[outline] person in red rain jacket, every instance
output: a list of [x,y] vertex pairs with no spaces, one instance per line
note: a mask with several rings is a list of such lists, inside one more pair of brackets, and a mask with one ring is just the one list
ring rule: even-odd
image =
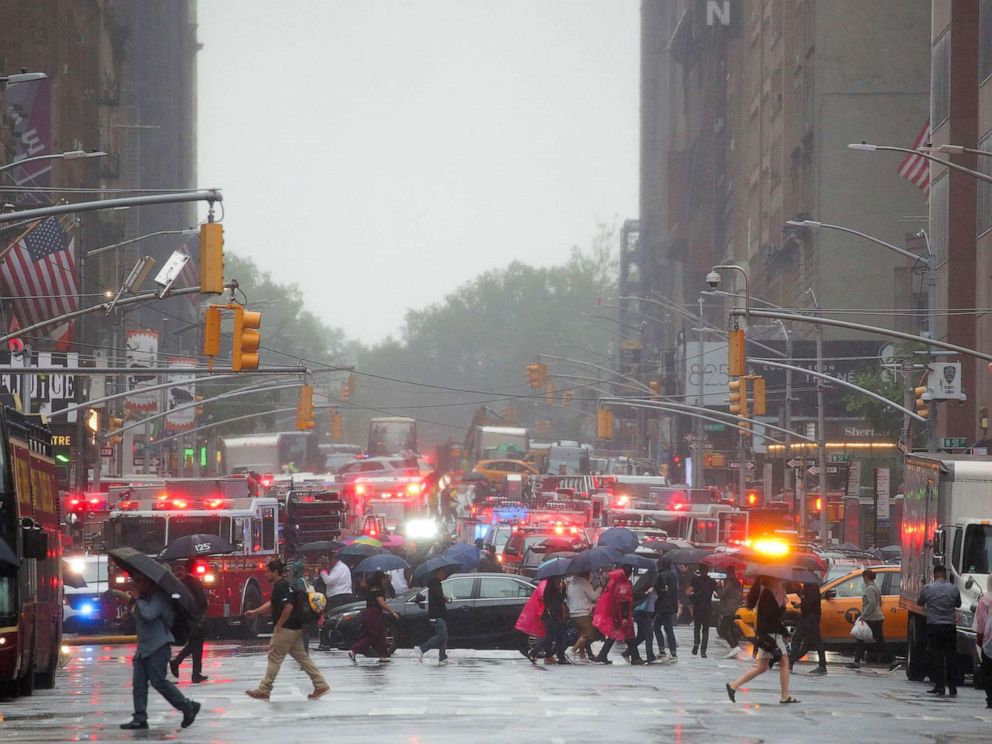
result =
[[[545,636],[545,628],[542,618],[545,609],[543,596],[548,580],[542,580],[524,606],[514,627],[526,636],[541,639]],[[525,644],[524,654],[529,655],[529,646]]]
[[623,640],[626,644],[631,664],[637,665],[644,664],[638,652],[635,640],[635,628],[633,614],[633,588],[629,578],[633,570],[629,567],[616,568],[610,572],[607,586],[597,603],[593,618],[593,625],[607,638],[598,655],[592,658],[594,662],[609,664],[608,654],[616,640]]

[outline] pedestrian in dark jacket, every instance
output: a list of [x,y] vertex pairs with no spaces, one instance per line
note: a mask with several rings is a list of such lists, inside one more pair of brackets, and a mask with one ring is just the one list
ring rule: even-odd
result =
[[366,607],[363,611],[360,635],[348,653],[349,658],[353,664],[357,664],[357,654],[364,653],[371,648],[378,653],[380,661],[388,661],[386,630],[383,618],[384,613],[388,613],[395,619],[399,620],[399,615],[386,603],[386,596],[388,580],[384,572],[379,571],[367,578],[365,595]]
[[536,663],[537,657],[544,653],[546,664],[556,663],[563,664],[571,664],[565,654],[568,645],[565,633],[568,614],[566,603],[566,593],[562,577],[555,577],[547,579],[543,597],[544,601],[544,608],[541,619],[545,629],[545,635],[532,648],[528,657],[532,663]]
[[957,695],[956,608],[961,606],[960,592],[954,584],[947,581],[947,569],[939,564],[933,568],[933,582],[924,586],[918,598],[918,604],[925,608],[927,624],[927,644],[931,659],[932,679],[935,686],[926,692],[940,696],[945,696],[945,686],[952,697]]
[[672,660],[677,660],[677,644],[674,628],[675,621],[678,611],[679,581],[677,572],[674,568],[671,560],[662,556],[658,561],[658,574],[654,586],[656,597],[653,627],[659,650],[659,658],[665,657],[666,638],[668,650]]
[[[813,675],[821,675],[827,673],[825,652],[820,629],[821,619],[821,595],[819,582],[806,582],[802,584],[800,594],[801,602],[800,613],[800,622],[792,644],[793,649],[807,648],[811,654],[815,650],[818,655],[818,666],[809,673]],[[794,668],[798,653],[794,653],[789,659]]]
[[701,651],[701,657],[706,659],[710,623],[711,619],[713,595],[716,590],[716,581],[709,576],[708,566],[700,565],[698,574],[692,579],[687,593],[692,605],[694,632],[694,638],[692,652],[694,656]]
[[195,562],[191,560],[186,564],[177,564],[175,574],[190,592],[194,599],[198,611],[201,615],[201,620],[192,625],[186,645],[182,649],[170,663],[170,669],[173,675],[178,679],[180,666],[186,657],[192,656],[192,673],[191,682],[196,683],[201,683],[209,679],[201,673],[204,643],[206,631],[206,620],[205,615],[208,603],[201,582],[195,573]]
[[418,659],[421,663],[424,655],[430,649],[437,648],[439,652],[439,665],[447,662],[447,640],[448,634],[446,604],[450,599],[444,595],[442,583],[445,573],[443,569],[436,570],[427,585],[428,597],[428,617],[433,630],[433,636],[423,644],[415,648]]
[[739,645],[741,638],[741,634],[736,624],[736,613],[743,602],[743,591],[741,583],[737,577],[736,568],[732,565],[726,568],[726,577],[719,592],[719,623],[718,630],[731,648],[725,658],[734,658],[740,650]]
[[783,623],[786,596],[781,581],[776,578],[762,576],[757,579],[745,603],[747,607],[756,609],[756,660],[754,666],[733,682],[726,684],[726,692],[733,703],[737,690],[751,680],[767,671],[773,661],[780,659],[780,686],[781,690],[780,703],[785,704],[801,702],[789,695],[790,665],[786,640],[788,635]]

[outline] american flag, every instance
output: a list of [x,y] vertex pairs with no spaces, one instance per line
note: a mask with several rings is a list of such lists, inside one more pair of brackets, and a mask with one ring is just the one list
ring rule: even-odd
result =
[[[52,217],[31,228],[10,245],[0,261],[0,288],[10,300],[14,312],[20,322],[27,326],[74,311],[79,307],[79,295],[75,257],[75,241],[56,218]],[[67,343],[71,330],[70,323],[61,323],[47,333],[60,344]]]
[[[898,172],[900,176],[912,182],[927,195],[929,191],[930,173],[930,161],[916,153],[908,153],[900,164]],[[928,144],[930,139],[930,126],[928,120],[923,127],[913,144],[911,149],[916,150]]]

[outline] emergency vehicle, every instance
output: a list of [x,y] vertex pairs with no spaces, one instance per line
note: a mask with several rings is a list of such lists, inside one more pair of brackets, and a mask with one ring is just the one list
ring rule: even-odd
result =
[[51,432],[34,417],[26,416],[7,406],[0,413],[0,547],[6,556],[0,564],[0,696],[31,695],[36,686],[45,689],[54,687],[61,642],[63,602],[62,565],[62,546],[58,515],[58,492],[55,461],[52,456]]
[[[251,496],[245,492],[239,495],[225,494],[223,486],[232,486],[231,479],[218,479],[219,488],[212,492],[198,493],[175,484],[156,489],[144,488],[130,489],[126,497],[115,504],[104,527],[104,542],[107,549],[129,546],[155,557],[176,538],[196,533],[215,534],[228,539],[236,548],[234,553],[196,559],[194,573],[201,580],[208,601],[207,618],[211,631],[236,630],[246,637],[254,637],[265,627],[264,617],[244,618],[244,611],[262,606],[266,563],[279,555],[278,531],[279,503],[275,498]],[[120,627],[129,625],[130,619],[124,606],[116,601],[102,608],[104,617]],[[111,587],[125,590],[130,581],[128,575],[112,563],[109,577]]]
[[310,542],[335,540],[340,536],[347,519],[347,507],[336,491],[320,489],[295,489],[287,493],[285,504],[285,523],[283,529],[283,537],[288,553],[295,553],[298,546]]
[[360,533],[367,514],[381,516],[387,532],[398,532],[409,520],[427,517],[431,512],[431,498],[435,500],[433,512],[437,512],[436,495],[427,481],[421,475],[397,475],[399,476],[360,477],[341,485],[341,496],[346,503],[351,517],[351,530]]
[[613,512],[610,519],[611,525],[635,528],[650,528],[665,531],[671,539],[687,541],[698,547],[715,547],[719,545],[739,545],[748,538],[748,526],[749,514],[736,508],[721,504],[698,505],[685,503],[670,510],[640,509],[629,509]]

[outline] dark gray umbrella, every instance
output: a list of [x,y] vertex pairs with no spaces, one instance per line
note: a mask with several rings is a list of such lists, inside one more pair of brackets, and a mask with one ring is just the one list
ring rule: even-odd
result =
[[592,572],[616,563],[625,555],[621,551],[605,546],[600,546],[583,551],[573,558],[568,570],[568,574],[573,575]]
[[169,561],[187,559],[205,556],[233,553],[237,549],[226,539],[218,535],[197,533],[177,538],[170,542],[164,551],[159,554],[159,559]]
[[202,613],[192,595],[182,582],[172,574],[168,567],[147,555],[130,547],[108,550],[108,556],[127,572],[132,575],[138,573],[142,574],[148,578],[178,604],[193,618],[199,618]]
[[656,560],[634,554],[628,554],[622,556],[615,564],[625,566],[629,566],[635,569],[641,569],[652,570],[656,568],[657,564]]
[[611,527],[604,531],[599,537],[597,541],[598,546],[612,547],[624,553],[633,553],[637,548],[639,544],[639,539],[636,533],[629,529],[624,527]]
[[409,564],[404,560],[390,553],[381,553],[381,554],[369,556],[361,561],[356,567],[355,571],[358,573],[367,573],[386,572],[396,570],[409,568]]
[[424,586],[433,574],[438,570],[444,570],[445,574],[445,578],[461,570],[461,563],[456,559],[450,559],[443,556],[434,556],[421,563],[414,571],[411,578],[411,585]]
[[67,587],[79,589],[86,588],[88,585],[83,576],[72,571],[63,572],[63,584]]
[[710,551],[699,548],[680,548],[680,549],[668,552],[664,555],[675,564],[695,564],[700,562],[705,556],[710,554]]
[[567,558],[555,558],[541,563],[535,573],[535,579],[539,581],[548,578],[566,575],[571,559]]
[[344,547],[343,543],[333,540],[323,540],[304,543],[297,548],[298,553],[318,552],[335,553]]

